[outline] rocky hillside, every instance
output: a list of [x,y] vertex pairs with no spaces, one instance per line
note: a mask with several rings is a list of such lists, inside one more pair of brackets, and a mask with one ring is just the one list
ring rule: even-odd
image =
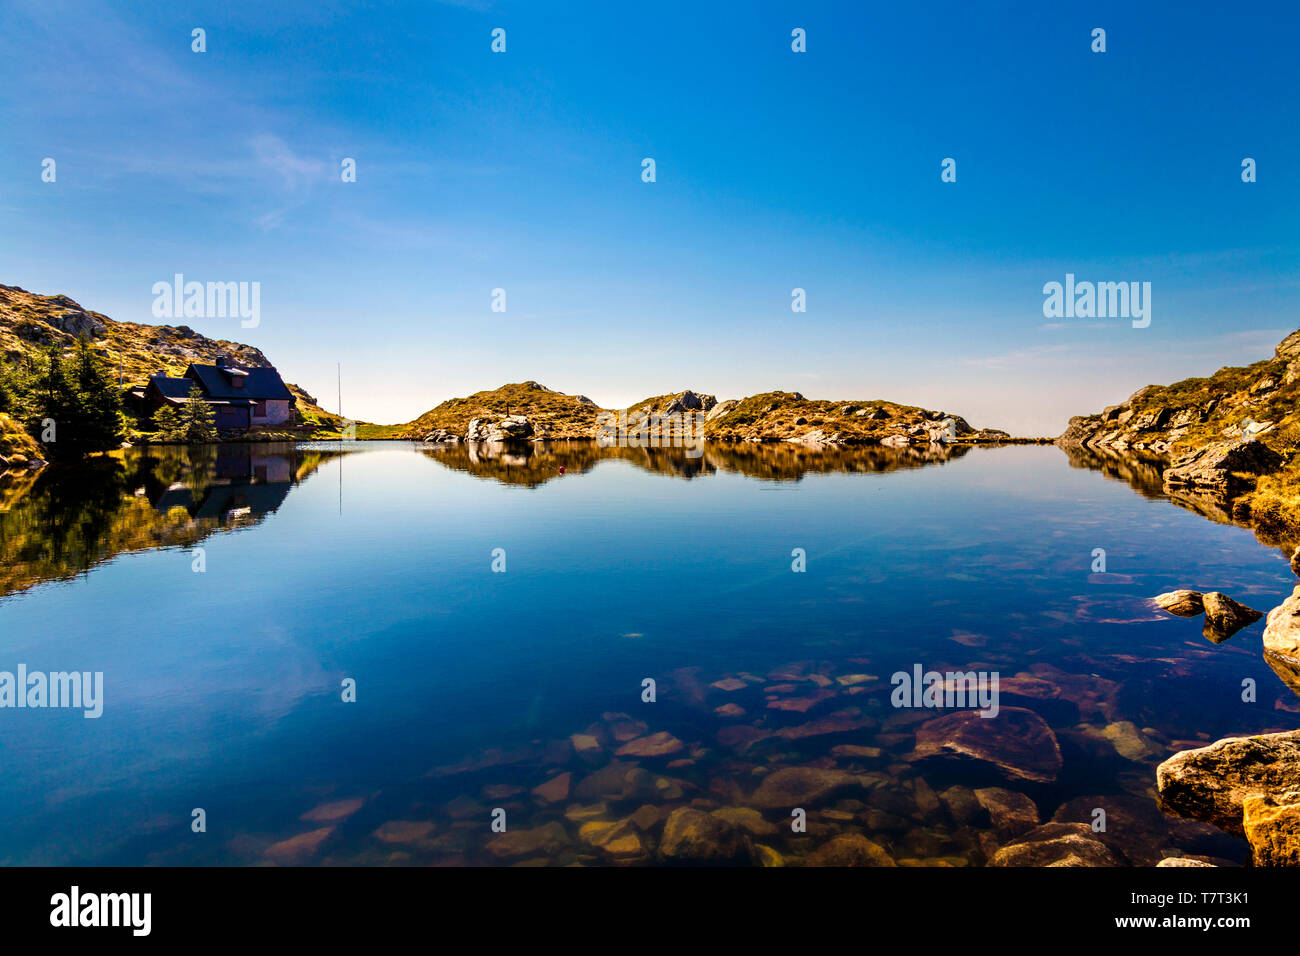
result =
[[479,392],[464,398],[452,398],[440,404],[403,428],[400,437],[416,440],[439,441],[459,440],[494,441],[509,439],[574,439],[595,437],[599,410],[594,402],[582,395],[571,395],[548,389],[533,380]]
[[[243,367],[266,367],[272,364],[260,350],[237,342],[210,339],[185,326],[157,326],[118,321],[85,308],[65,295],[40,295],[12,286],[0,285],[0,360],[11,363],[24,362],[27,356],[51,345],[70,350],[77,339],[84,336],[119,375],[123,385],[142,383],[156,371],[179,376],[191,362],[212,363],[218,355],[230,355]],[[321,409],[310,395],[296,385],[288,384],[298,402],[299,414],[308,422],[337,425],[337,417]]]
[[1232,515],[1267,525],[1300,525],[1300,392],[1300,333],[1297,329],[1279,344],[1272,358],[1244,367],[1223,367],[1208,378],[1192,378],[1167,386],[1148,386],[1098,414],[1073,418],[1058,444],[1121,453],[1156,453],[1169,461],[1162,474],[1164,488],[1171,493],[1206,497],[1230,503]]
[[879,400],[846,402],[806,399],[801,393],[776,391],[719,403],[708,411],[704,428],[705,438],[726,441],[789,441],[807,444],[906,446],[916,444],[967,442],[992,442],[1009,439],[1008,433],[993,429],[976,430],[958,415]]
[[1005,432],[992,429],[975,430],[960,416],[882,401],[840,402],[809,400],[798,393],[772,392],[741,399],[718,401],[715,396],[690,390],[650,397],[620,411],[602,409],[585,396],[561,394],[531,381],[446,401],[404,428],[402,437],[433,442],[574,439],[595,439],[612,424],[636,432],[658,417],[678,416],[693,422],[699,436],[723,442],[796,442],[811,446],[873,445],[900,446],[936,443],[972,443],[1011,440]]

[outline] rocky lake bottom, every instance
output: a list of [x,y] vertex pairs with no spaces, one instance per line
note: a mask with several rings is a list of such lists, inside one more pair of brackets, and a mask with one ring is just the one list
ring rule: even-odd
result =
[[[94,469],[42,472],[29,487],[7,490],[1,520],[0,669],[103,672],[103,716],[53,709],[6,710],[0,744],[0,815],[0,862],[11,864],[659,865],[663,864],[985,866],[1053,863],[1067,850],[1087,865],[1149,866],[1172,856],[1240,866],[1250,854],[1242,838],[1159,810],[1155,767],[1174,753],[1228,736],[1300,727],[1300,700],[1261,658],[1261,621],[1216,644],[1193,621],[1162,613],[1149,598],[1179,588],[1222,592],[1266,613],[1297,583],[1283,551],[1263,545],[1248,529],[1206,519],[1108,463],[1080,461],[1051,446],[815,452],[788,448],[600,449],[588,442],[517,449],[328,444],[139,450]],[[894,675],[997,674],[998,715],[958,707],[896,706]]]

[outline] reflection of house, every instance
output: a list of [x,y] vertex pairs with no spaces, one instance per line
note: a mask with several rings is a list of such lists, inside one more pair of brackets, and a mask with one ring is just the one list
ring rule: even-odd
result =
[[208,477],[192,486],[183,482],[171,485],[150,496],[156,510],[165,513],[176,507],[184,508],[194,519],[214,519],[219,521],[244,516],[259,516],[273,512],[282,504],[291,489],[295,476],[291,461],[287,456],[260,454],[240,445],[222,445]]
[[151,415],[165,404],[179,406],[189,398],[192,388],[197,386],[207,404],[214,409],[216,427],[222,429],[239,429],[254,426],[286,424],[291,418],[294,398],[276,370],[272,367],[244,369],[236,367],[223,357],[214,365],[191,364],[182,377],[176,378],[158,374],[150,378],[142,393],[136,392],[146,414]]

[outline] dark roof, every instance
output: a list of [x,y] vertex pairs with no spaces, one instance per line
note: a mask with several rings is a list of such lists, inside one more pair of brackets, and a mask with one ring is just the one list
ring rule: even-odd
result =
[[[274,400],[292,400],[292,395],[276,370],[270,367],[243,369],[233,369],[212,365],[191,364],[186,372],[187,378],[191,377],[199,381],[209,399],[249,399],[257,401]],[[238,388],[231,384],[232,376],[243,373],[245,384]]]
[[151,378],[148,384],[156,386],[164,398],[179,399],[187,399],[193,382],[187,378],[173,378],[159,375]]

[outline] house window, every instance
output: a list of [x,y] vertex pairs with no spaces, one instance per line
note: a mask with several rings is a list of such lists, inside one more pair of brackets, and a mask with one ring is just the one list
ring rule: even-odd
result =
[[266,418],[268,411],[267,401],[259,401],[255,403],[253,410],[253,416],[256,418]]

